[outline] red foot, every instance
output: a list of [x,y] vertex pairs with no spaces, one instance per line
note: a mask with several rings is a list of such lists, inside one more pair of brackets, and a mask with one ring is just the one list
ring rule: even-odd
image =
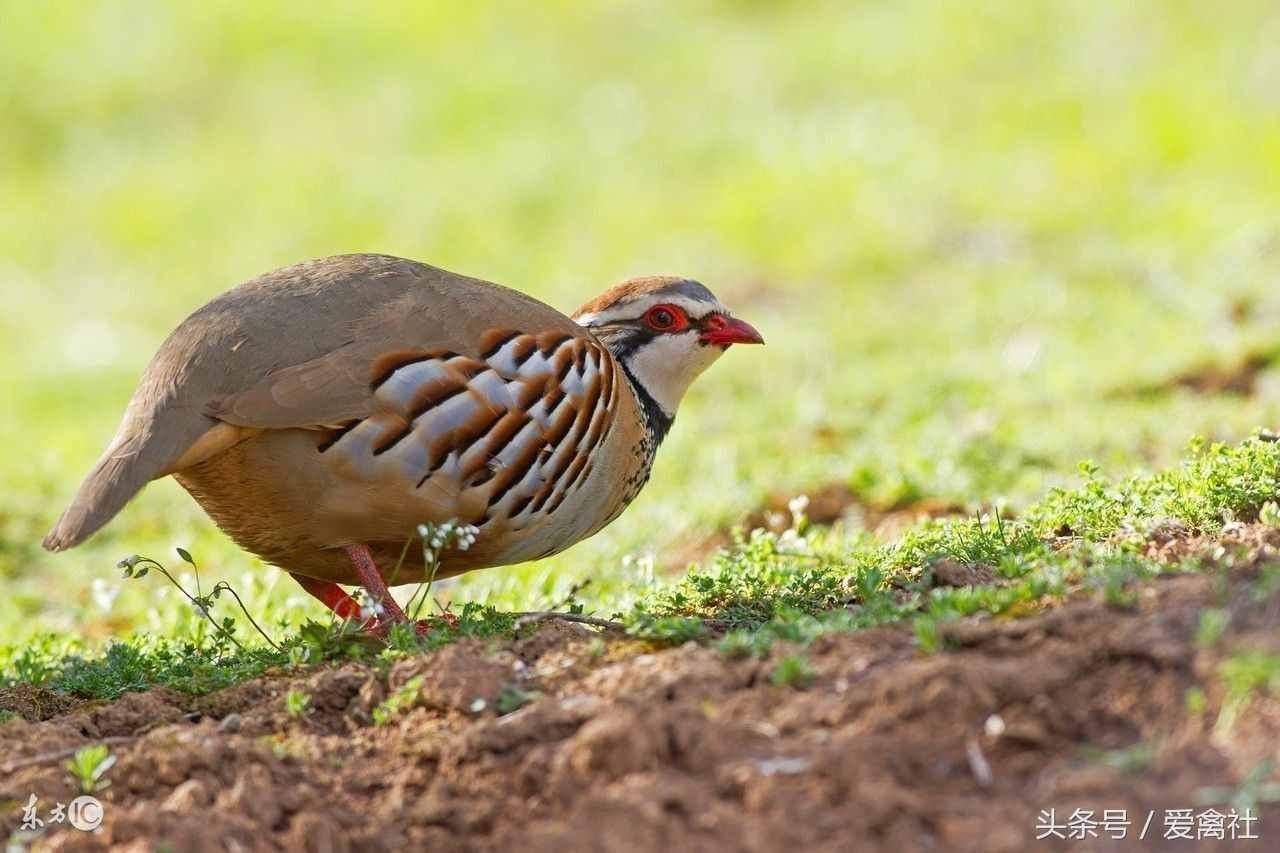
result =
[[[412,620],[417,636],[423,637],[440,628],[442,623],[455,629],[458,624],[458,618],[452,614],[442,614],[428,619]],[[370,629],[375,633],[384,637],[388,634],[392,626],[399,623],[384,619]]]

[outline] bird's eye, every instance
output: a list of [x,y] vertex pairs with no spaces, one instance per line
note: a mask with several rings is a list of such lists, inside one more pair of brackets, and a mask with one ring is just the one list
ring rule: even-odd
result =
[[645,316],[645,320],[648,326],[655,331],[664,332],[678,331],[687,325],[687,318],[679,308],[669,305],[659,305],[649,309]]

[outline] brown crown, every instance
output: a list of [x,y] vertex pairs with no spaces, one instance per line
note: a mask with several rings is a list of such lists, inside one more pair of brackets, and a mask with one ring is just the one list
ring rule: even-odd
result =
[[645,276],[630,279],[614,286],[582,306],[572,315],[574,319],[587,314],[596,313],[626,302],[657,293],[668,293],[708,301],[715,299],[708,289],[698,282],[679,276]]

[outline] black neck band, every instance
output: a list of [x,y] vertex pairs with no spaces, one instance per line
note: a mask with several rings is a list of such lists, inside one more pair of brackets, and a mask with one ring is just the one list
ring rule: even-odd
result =
[[619,363],[637,394],[645,420],[646,426],[655,441],[655,446],[661,443],[673,424],[674,416],[667,414],[642,384],[636,378],[626,361],[619,359]]

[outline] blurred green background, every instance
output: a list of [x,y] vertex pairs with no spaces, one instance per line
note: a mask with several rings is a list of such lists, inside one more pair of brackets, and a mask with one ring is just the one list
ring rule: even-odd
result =
[[[679,566],[682,548],[765,500],[839,482],[879,509],[934,498],[967,506],[1022,505],[1073,476],[1086,456],[1120,471],[1157,467],[1175,457],[1193,433],[1232,440],[1280,420],[1280,11],[1273,2],[752,2],[476,4],[0,2],[0,433],[0,640],[15,643],[41,629],[90,637],[181,628],[191,617],[157,577],[121,585],[115,560],[136,551],[170,561],[175,544],[192,549],[209,582],[227,576],[270,621],[320,613],[290,582],[226,541],[172,481],[156,483],[88,546],[53,558],[37,545],[112,432],[139,374],[165,334],[195,307],[236,282],[301,259],[353,251],[390,252],[517,287],[568,311],[622,277],[675,272],[698,278],[765,333],[769,347],[732,352],[692,390],[642,499],[597,538],[543,564],[471,574],[442,595],[533,610],[589,577],[583,599],[614,607]],[[1234,393],[1197,393],[1216,377],[1236,380]]]

